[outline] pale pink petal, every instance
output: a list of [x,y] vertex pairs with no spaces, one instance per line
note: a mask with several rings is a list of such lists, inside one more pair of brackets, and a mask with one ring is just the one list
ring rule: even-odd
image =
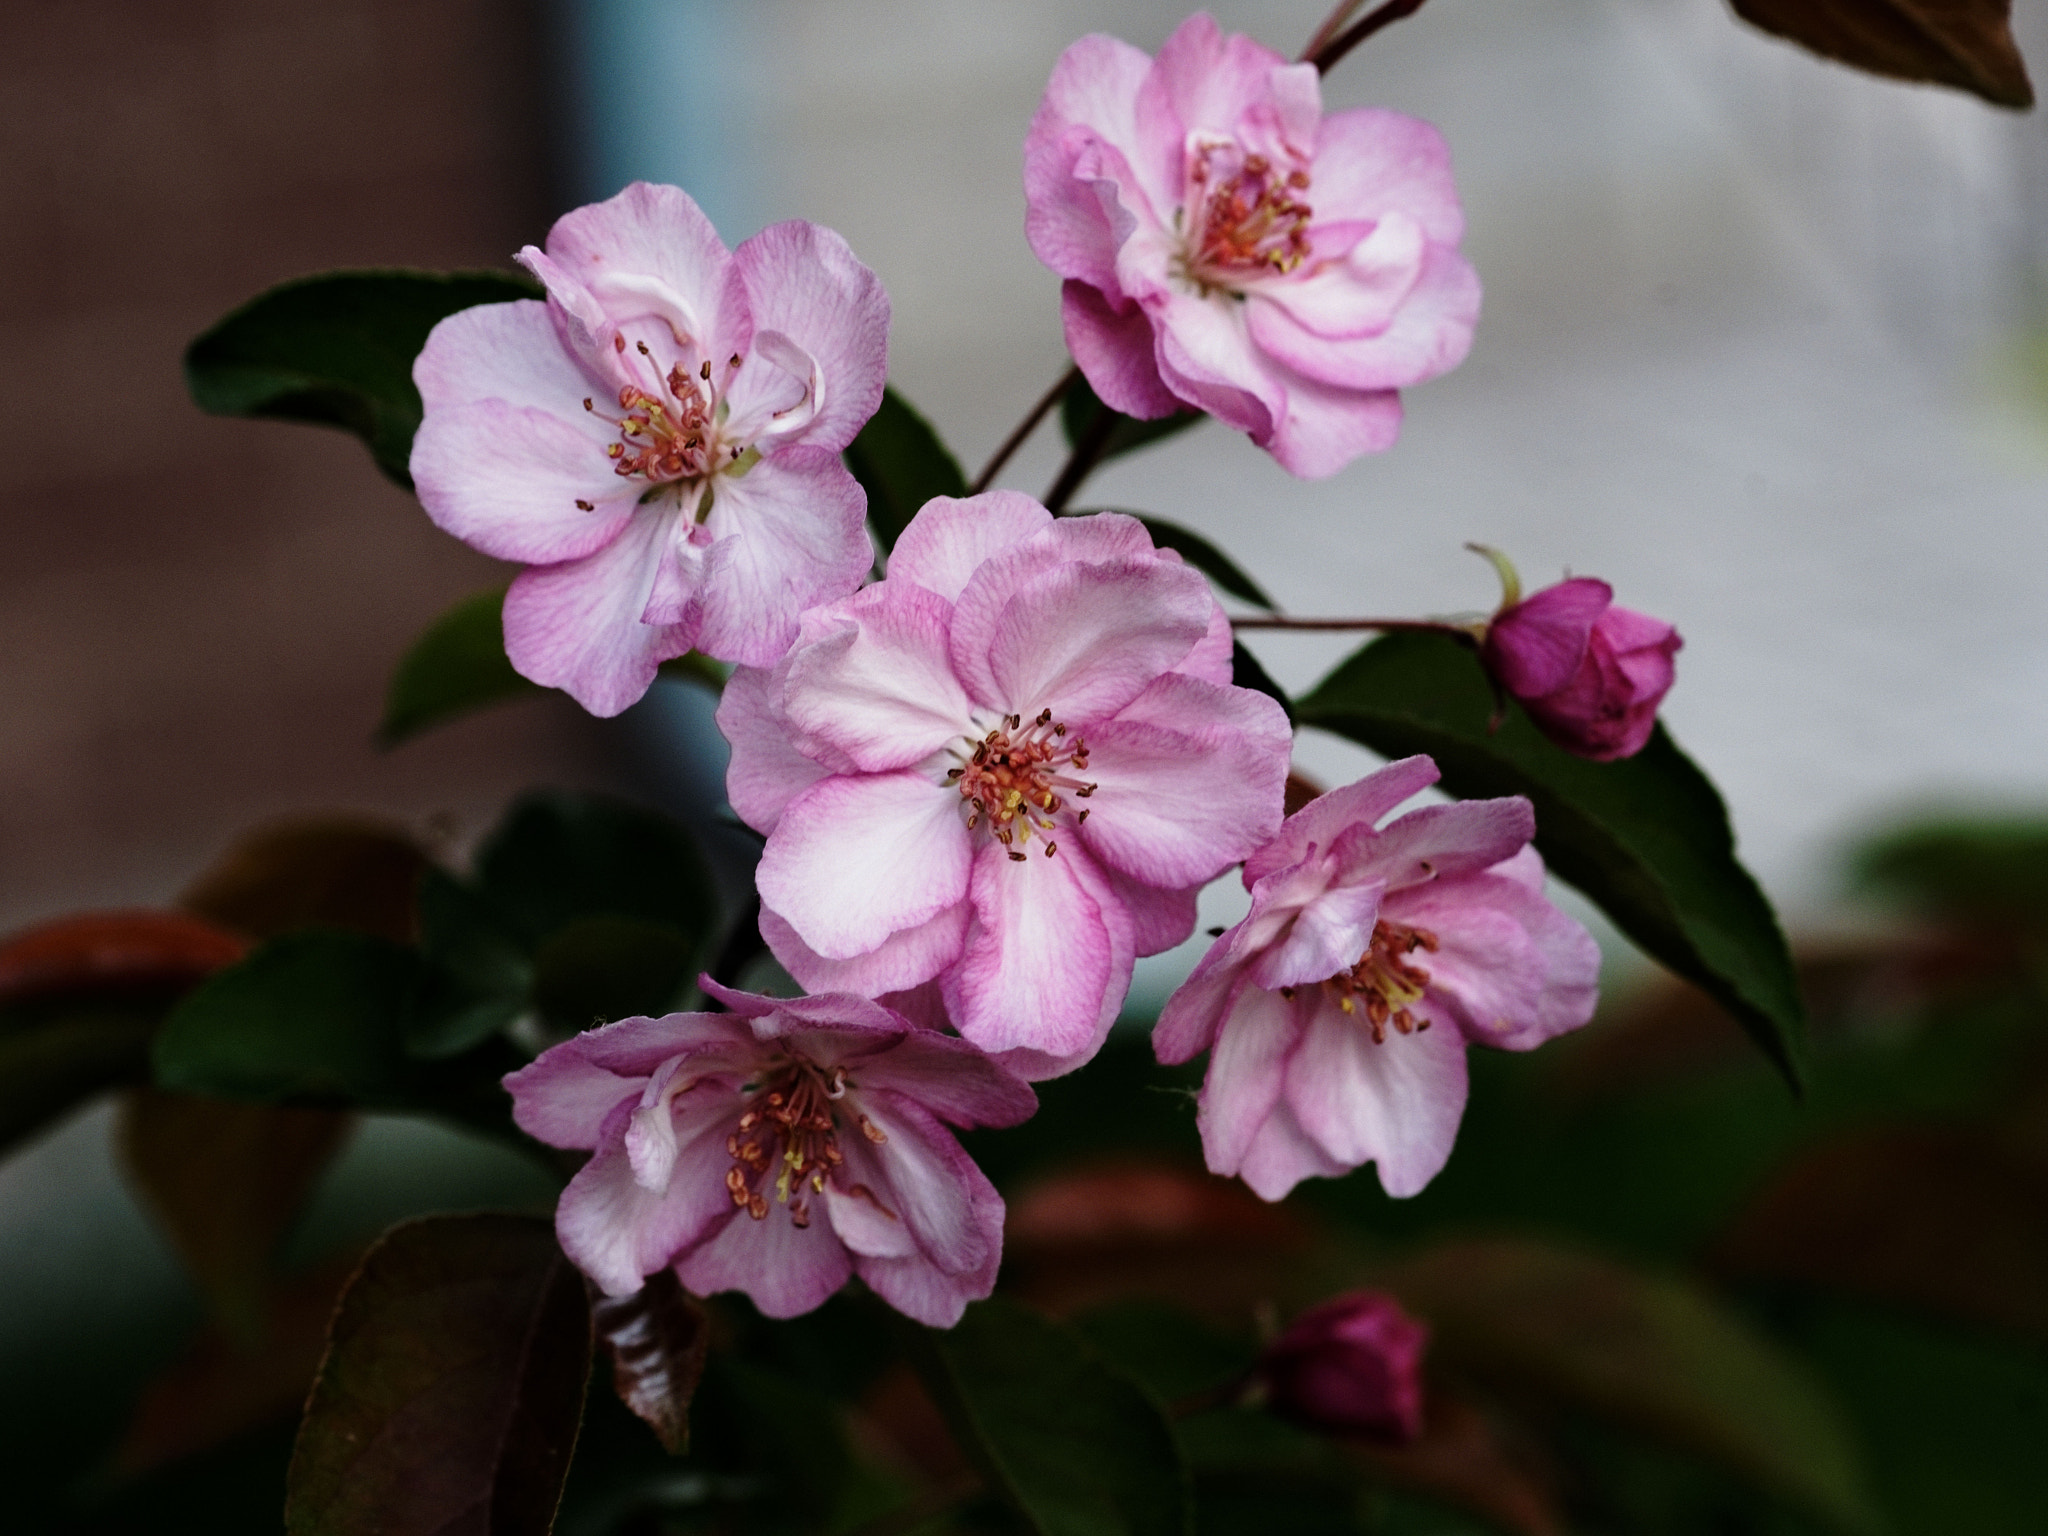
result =
[[862,772],[882,772],[914,765],[975,733],[968,696],[952,670],[948,652],[949,602],[919,585],[890,582],[883,587],[888,599],[865,606],[857,626],[805,647],[793,654],[783,687],[782,712],[801,743],[826,742]]
[[480,305],[449,315],[434,326],[411,371],[427,414],[491,398],[515,407],[532,407],[576,421],[600,446],[614,435],[608,422],[581,413],[580,400],[602,387],[602,381],[585,370],[561,342],[545,301],[520,300]]
[[697,647],[718,659],[756,666],[771,665],[785,654],[797,634],[799,614],[809,607],[846,596],[860,585],[872,557],[865,533],[866,497],[835,453],[799,445],[770,455],[741,477],[717,476],[708,526],[714,535],[698,600],[701,613]]
[[[1096,164],[1111,155],[1122,162],[1133,207],[1126,218],[1141,212],[1156,221],[1169,215],[1174,191],[1163,174],[1144,179],[1141,167],[1165,161],[1135,121],[1135,103],[1153,62],[1138,49],[1109,36],[1090,35],[1070,45],[1058,61],[1024,143],[1024,168],[1027,197],[1026,237],[1039,259],[1061,276],[1085,279],[1106,288],[1123,234],[1105,213],[1102,194],[1090,180],[1076,176],[1076,162],[1092,148]],[[1146,191],[1151,193],[1168,199],[1156,208]]]
[[874,1198],[843,1213],[847,1225],[840,1227],[843,1200],[829,1202],[832,1218],[851,1248],[881,1257],[900,1257],[907,1249],[902,1236],[941,1268],[953,1274],[977,1270],[987,1262],[992,1237],[975,1219],[970,1185],[980,1172],[952,1135],[914,1101],[885,1092],[861,1092],[858,1110],[886,1140],[878,1144],[865,1133],[840,1138],[845,1163],[834,1183],[845,1188],[865,1184]]
[[[1343,390],[1380,391],[1408,386],[1439,376],[1457,366],[1469,352],[1480,308],[1481,290],[1476,272],[1454,248],[1428,246],[1383,325],[1369,334],[1337,337],[1321,334],[1295,306],[1280,304],[1282,284],[1275,283],[1246,302],[1246,320],[1250,335],[1262,350],[1300,376]],[[1396,271],[1387,275],[1389,292],[1400,276]],[[1341,315],[1341,305],[1326,306]]]
[[1428,929],[1438,938],[1438,951],[1422,958],[1432,980],[1419,1011],[1463,1032],[1473,1042],[1523,1051],[1588,1022],[1597,1003],[1600,956],[1597,944],[1583,927],[1509,873],[1487,873],[1402,892],[1388,901],[1388,919]]
[[1121,975],[1115,974],[1115,948],[1102,905],[1109,895],[1079,849],[1046,858],[1039,846],[1027,845],[1027,858],[1012,862],[1003,846],[990,840],[977,852],[971,890],[974,917],[961,960],[945,977],[946,1009],[963,1036],[986,1052],[1025,1049],[1061,1060],[1096,1049],[1115,1013],[1104,1019],[1105,1002],[1113,992],[1119,1005],[1129,980],[1130,956],[1124,958]]
[[1127,416],[1147,420],[1170,416],[1187,404],[1164,383],[1157,360],[1157,340],[1151,316],[1133,301],[1116,308],[1093,286],[1070,279],[1062,287],[1061,310],[1064,337],[1069,351],[1099,399]]
[[1342,1176],[1350,1166],[1330,1157],[1302,1128],[1290,1105],[1282,1097],[1259,1126],[1243,1154],[1238,1171],[1245,1184],[1266,1201],[1280,1201],[1304,1178]]
[[957,793],[913,773],[825,778],[789,803],[768,841],[756,876],[763,903],[778,912],[811,950],[828,959],[849,960],[875,949],[896,932],[924,924],[967,897],[970,844]]
[[500,559],[542,564],[584,558],[614,541],[632,517],[644,485],[613,475],[601,438],[593,436],[572,399],[556,411],[483,399],[430,412],[415,435],[410,468],[421,503],[437,526],[481,551]]
[[1129,560],[1179,562],[1179,556],[1157,550],[1143,522],[1130,514],[1106,511],[1074,516],[1061,516],[1036,536],[1026,548],[1053,560],[1099,562]]
[[951,1328],[959,1322],[968,1304],[988,1297],[994,1289],[999,1252],[982,1273],[951,1276],[920,1255],[892,1258],[856,1256],[853,1261],[856,1274],[884,1301],[913,1320],[935,1328]]
[[1448,147],[1440,131],[1426,121],[1383,109],[1351,109],[1329,113],[1321,122],[1311,176],[1310,197],[1318,224],[1334,220],[1373,220],[1395,210],[1417,221],[1432,244],[1456,246],[1464,234],[1464,220],[1452,177]]
[[617,320],[648,311],[616,287],[623,280],[654,277],[679,299],[691,322],[689,332],[707,358],[722,350],[744,351],[749,336],[734,322],[726,290],[732,258],[708,218],[688,195],[674,186],[634,182],[611,199],[565,213],[548,233],[547,255],[591,291]]
[[964,901],[943,910],[924,923],[896,931],[870,951],[845,959],[826,959],[804,942],[793,927],[771,908],[764,906],[760,919],[761,935],[778,961],[807,989],[862,993],[880,998],[923,985],[958,959],[964,944],[971,912]]
[[1233,133],[1247,111],[1271,101],[1275,72],[1289,69],[1288,60],[1243,34],[1224,35],[1213,17],[1200,12],[1188,17],[1166,41],[1157,57],[1153,75],[1185,130]]
[[[880,404],[885,380],[890,304],[877,276],[859,261],[841,235],[814,223],[793,221],[770,226],[742,243],[732,255],[743,281],[756,334],[770,330],[787,336],[815,360],[822,383],[814,403],[816,412],[801,436],[805,443],[836,452],[850,442]],[[748,402],[736,384],[731,401],[734,417],[743,416]]]
[[1375,836],[1358,839],[1354,853],[1340,866],[1339,880],[1382,880],[1390,890],[1438,879],[1478,872],[1509,858],[1530,842],[1536,828],[1531,803],[1517,796],[1419,807],[1391,822]]
[[1235,991],[1215,1043],[1199,1100],[1198,1119],[1208,1168],[1223,1176],[1236,1175],[1260,1127],[1278,1104],[1284,1087],[1287,1063],[1302,1035],[1302,1021],[1295,1000],[1245,984]]
[[651,505],[630,519],[615,542],[582,560],[528,568],[511,586],[502,609],[506,650],[514,669],[535,682],[565,690],[595,716],[614,716],[643,696],[662,661],[688,652],[694,639],[686,625],[650,626],[641,622],[662,559],[664,542],[677,536],[675,512]]
[[639,1289],[645,1277],[663,1268],[680,1249],[698,1240],[734,1210],[723,1183],[723,1169],[731,1163],[723,1145],[731,1122],[729,1089],[710,1090],[704,1108],[717,1105],[717,1113],[689,1112],[688,1095],[676,1106],[684,1113],[671,1177],[664,1191],[652,1191],[637,1181],[623,1144],[626,1113],[614,1114],[593,1158],[569,1181],[557,1210],[557,1232],[565,1254],[611,1296],[627,1295]]
[[1134,950],[1138,956],[1150,956],[1175,947],[1191,936],[1198,918],[1199,884],[1173,889],[1162,888],[1134,879],[1105,864],[1100,867],[1100,874],[1125,909],[1130,920]]
[[522,1131],[551,1146],[584,1149],[595,1148],[601,1128],[614,1109],[637,1100],[647,1081],[643,1075],[622,1075],[591,1062],[579,1055],[556,1049],[501,1079],[513,1099],[513,1119]]
[[1032,716],[1047,707],[1072,728],[1111,715],[1135,698],[1151,681],[1183,660],[1207,631],[1214,600],[1203,577],[1188,568],[1158,561],[1055,565],[1035,571],[1018,556],[1006,555],[985,563],[957,603],[951,637],[954,669],[980,703]]
[[1384,1042],[1375,1044],[1364,1019],[1319,999],[1313,1006],[1305,1034],[1286,1071],[1285,1094],[1305,1132],[1335,1161],[1349,1168],[1373,1161],[1387,1194],[1398,1198],[1418,1193],[1448,1160],[1467,1094],[1464,1038],[1454,1029],[1438,1027],[1404,1035],[1388,1028]]
[[1376,882],[1328,889],[1301,908],[1279,942],[1261,952],[1247,972],[1254,984],[1270,990],[1314,985],[1351,968],[1367,952],[1381,908],[1382,884]]
[[1002,1127],[1021,1123],[1036,1110],[1037,1098],[1031,1087],[970,1043],[958,1037],[920,1030],[902,1037],[886,1051],[862,1061],[854,1082],[863,1093],[880,1090],[913,1101],[938,1118],[961,1125]]
[[961,499],[938,497],[924,504],[903,531],[887,558],[890,583],[911,582],[953,603],[984,561],[1046,529],[1054,520],[1041,504],[1021,493],[1000,489]]
[[1212,613],[1209,628],[1203,639],[1175,669],[1178,673],[1219,685],[1231,685],[1234,677],[1234,634],[1229,618],[1219,604]]
[[1440,776],[1434,762],[1425,756],[1417,755],[1392,762],[1352,784],[1325,793],[1285,820],[1273,840],[1245,861],[1244,882],[1248,888],[1263,878],[1305,858],[1311,846],[1329,850],[1341,834],[1355,825],[1371,826],[1420,791],[1434,784]]
[[1362,454],[1384,451],[1397,440],[1404,410],[1396,390],[1356,391],[1322,385],[1300,374],[1290,373],[1284,387],[1284,402],[1268,440],[1262,443],[1285,468],[1300,478],[1325,479]]
[[[1287,275],[1262,278],[1248,284],[1247,317],[1253,339],[1268,352],[1278,351],[1261,327],[1261,316],[1275,311],[1299,330],[1317,338],[1345,340],[1374,337],[1384,333],[1420,278],[1425,256],[1425,236],[1414,220],[1395,212],[1384,217],[1343,255],[1319,261]],[[1283,361],[1294,362],[1281,351]]]
[[1274,376],[1273,365],[1256,349],[1246,328],[1242,304],[1227,297],[1173,293],[1151,312],[1157,337],[1156,359],[1163,382],[1173,394],[1249,435],[1264,447],[1287,409],[1287,392]]
[[732,748],[727,774],[727,798],[739,819],[763,834],[771,833],[787,803],[829,773],[826,767],[795,749],[785,723],[770,703],[771,673],[762,669],[742,667],[734,670],[723,691],[715,716],[718,728]]
[[815,1209],[808,1227],[797,1228],[783,1205],[773,1202],[763,1220],[736,1214],[711,1238],[678,1257],[673,1268],[686,1289],[699,1296],[730,1290],[746,1293],[763,1315],[786,1319],[817,1309],[846,1282],[853,1270],[849,1256],[829,1221]]

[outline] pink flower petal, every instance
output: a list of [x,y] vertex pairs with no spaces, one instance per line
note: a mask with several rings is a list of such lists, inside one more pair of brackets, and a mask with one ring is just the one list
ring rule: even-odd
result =
[[644,485],[613,475],[602,438],[588,424],[548,410],[485,399],[446,407],[427,416],[415,437],[410,465],[420,501],[437,526],[483,552],[502,559],[544,564],[584,558],[616,540],[633,515]]
[[1367,953],[1381,909],[1382,884],[1374,882],[1328,889],[1302,907],[1280,941],[1261,952],[1248,969],[1253,984],[1269,990],[1314,985],[1350,969]]
[[770,702],[771,674],[763,669],[741,667],[734,670],[723,691],[714,719],[732,749],[727,775],[727,798],[740,819],[764,835],[773,831],[784,807],[799,794],[828,774],[827,767],[798,751],[791,741],[787,726]]
[[[880,405],[885,379],[890,304],[877,276],[860,261],[840,235],[815,223],[793,221],[769,226],[742,243],[733,254],[757,334],[769,330],[787,335],[815,361],[823,382],[814,417],[801,435],[804,443],[835,452],[845,447]],[[744,414],[748,401],[736,387],[731,402],[735,417]]]
[[758,867],[757,882],[764,904],[778,912],[811,950],[828,959],[849,960],[874,950],[895,933],[925,924],[967,896],[970,846],[957,794],[914,773],[825,778],[785,807]]
[[888,575],[892,584],[900,580],[916,584],[952,604],[984,561],[1050,527],[1054,520],[1041,504],[1018,492],[998,489],[963,499],[940,497],[927,502],[905,528],[888,557]]
[[658,573],[664,542],[676,537],[675,512],[650,505],[631,518],[611,545],[577,561],[528,568],[512,585],[503,606],[506,652],[515,669],[531,680],[566,691],[593,715],[614,716],[643,696],[662,661],[688,652],[693,640],[687,625],[649,626],[640,622]]
[[1209,1170],[1225,1176],[1237,1174],[1257,1132],[1279,1102],[1285,1082],[1287,1063],[1302,1035],[1302,1022],[1295,1002],[1277,993],[1246,985],[1235,992],[1214,1049],[1199,1100],[1198,1120]]
[[[1276,310],[1302,332],[1327,340],[1352,340],[1382,335],[1416,286],[1424,264],[1425,238],[1419,226],[1407,216],[1392,212],[1383,218],[1341,258],[1319,261],[1292,274],[1260,279],[1248,286],[1250,297],[1247,315],[1252,337],[1265,351],[1276,352],[1272,339],[1261,330],[1260,315]],[[1292,366],[1300,366],[1283,352],[1276,353]]]
[[1438,937],[1439,949],[1424,961],[1432,980],[1423,1005],[1430,1015],[1461,1030],[1470,1041],[1521,1051],[1589,1022],[1597,1003],[1601,955],[1589,932],[1506,869],[1401,892],[1388,903],[1389,919],[1428,929]]
[[1363,454],[1386,450],[1397,440],[1402,419],[1402,403],[1396,390],[1357,391],[1322,385],[1302,375],[1293,373],[1286,382],[1284,404],[1266,446],[1278,462],[1292,473],[1304,479],[1326,478]]
[[951,1328],[959,1322],[968,1304],[992,1295],[997,1268],[994,1261],[983,1273],[951,1276],[920,1255],[901,1258],[856,1257],[853,1261],[857,1275],[886,1303],[914,1320],[933,1328]]
[[1156,1058],[1165,1065],[1182,1063],[1212,1047],[1244,980],[1241,966],[1217,962],[1227,943],[1227,937],[1219,937],[1187,980],[1168,998],[1151,1036]]
[[1291,1106],[1282,1098],[1260,1124],[1243,1155],[1238,1172],[1244,1183],[1263,1199],[1274,1202],[1283,1199],[1303,1178],[1340,1176],[1350,1171],[1350,1166],[1330,1157],[1303,1129]]
[[1038,1104],[1031,1087],[967,1041],[951,1035],[920,1031],[904,1036],[883,1053],[864,1060],[858,1070],[857,1083],[862,1092],[882,1091],[916,1103],[936,1117],[958,1125],[1002,1127],[1018,1124],[1031,1116]]
[[[1331,282],[1345,284],[1360,300],[1354,305],[1332,303],[1320,293],[1318,309],[1283,302],[1284,283],[1266,285],[1246,302],[1246,321],[1251,337],[1265,353],[1298,375],[1343,390],[1382,391],[1423,382],[1456,368],[1470,351],[1482,295],[1477,275],[1462,256],[1447,246],[1423,248],[1413,268],[1396,265],[1355,278],[1348,271],[1332,274]],[[1355,335],[1331,335],[1321,327],[1370,319],[1378,301],[1385,301],[1380,323]],[[1373,257],[1377,236],[1359,247],[1362,257]],[[1313,287],[1326,281],[1319,276],[1303,286]]]
[[1375,836],[1359,839],[1355,845],[1340,844],[1340,853],[1350,854],[1339,870],[1339,880],[1381,880],[1391,889],[1482,871],[1510,857],[1529,843],[1535,832],[1534,812],[1528,801],[1517,796],[1420,807],[1392,821]]
[[854,1251],[880,1257],[900,1257],[912,1250],[922,1253],[942,1269],[955,1274],[981,1269],[1000,1242],[1000,1230],[992,1234],[976,1220],[971,1187],[984,1177],[955,1139],[911,1099],[863,1091],[859,1106],[886,1141],[876,1144],[866,1136],[841,1138],[845,1162],[838,1183],[846,1188],[863,1184],[872,1192],[873,1201],[834,1199],[827,1203],[835,1226]]
[[887,598],[865,606],[858,625],[793,655],[783,688],[782,713],[800,742],[825,741],[863,773],[908,768],[976,734],[969,698],[954,673],[948,654],[949,603],[920,586],[888,583],[881,590]]
[[1099,399],[1124,414],[1146,420],[1162,418],[1185,408],[1186,403],[1164,383],[1157,360],[1157,340],[1152,317],[1134,302],[1114,308],[1094,286],[1071,279],[1063,285],[1061,299],[1062,325],[1067,348]]
[[1372,826],[1414,795],[1437,782],[1439,773],[1432,759],[1417,754],[1388,764],[1352,784],[1325,793],[1286,820],[1273,840],[1246,860],[1243,879],[1248,889],[1259,880],[1305,858],[1311,846],[1329,850],[1341,834],[1354,825]]
[[674,293],[693,322],[689,330],[707,359],[728,351],[744,351],[747,343],[742,307],[737,318],[727,287],[732,258],[711,223],[687,194],[673,186],[635,182],[607,201],[579,208],[562,216],[549,232],[546,254],[595,295],[618,320],[647,310],[608,286],[652,276]]
[[848,595],[862,582],[872,558],[864,529],[866,496],[835,454],[804,445],[778,451],[740,477],[716,477],[709,526],[713,535],[698,601],[702,615],[696,646],[718,659],[765,667],[780,659],[797,635],[797,618],[804,609]]
[[807,989],[853,992],[879,997],[923,985],[957,960],[964,946],[970,913],[964,900],[919,925],[898,930],[867,952],[845,959],[826,959],[805,943],[792,926],[773,909],[764,906],[760,919],[761,934],[776,959]]
[[663,1268],[680,1249],[696,1241],[734,1210],[723,1184],[723,1170],[730,1162],[723,1145],[731,1117],[723,1111],[731,1102],[730,1091],[719,1087],[707,1097],[719,1106],[719,1113],[691,1113],[679,1128],[677,1153],[666,1189],[656,1193],[637,1182],[624,1146],[625,1113],[613,1116],[597,1151],[565,1188],[557,1213],[557,1234],[568,1257],[612,1296],[628,1295],[639,1289],[645,1277]]
[[783,1206],[773,1203],[763,1220],[736,1214],[713,1237],[679,1256],[673,1267],[686,1289],[701,1296],[734,1289],[748,1295],[760,1312],[772,1318],[788,1318],[814,1310],[839,1290],[853,1271],[847,1250],[822,1212],[815,1212],[808,1227],[798,1229]]
[[1425,121],[1392,111],[1366,108],[1331,112],[1321,121],[1312,168],[1311,199],[1318,223],[1340,220],[1375,220],[1397,211],[1417,221],[1432,244],[1456,246],[1464,235],[1464,219],[1452,177],[1448,147],[1440,131]]
[[1286,1070],[1285,1095],[1303,1129],[1336,1163],[1352,1168],[1373,1160],[1387,1194],[1399,1198],[1419,1192],[1448,1160],[1467,1094],[1464,1041],[1457,1030],[1441,1027],[1404,1035],[1389,1028],[1383,1043],[1375,1044],[1363,1019],[1319,998],[1312,1006],[1306,1031]]
[[1107,285],[1122,236],[1105,212],[1101,190],[1076,175],[1076,162],[1086,149],[1104,150],[1121,161],[1137,207],[1155,219],[1170,213],[1173,191],[1164,174],[1150,178],[1153,191],[1169,198],[1164,208],[1156,210],[1144,194],[1141,166],[1160,159],[1138,129],[1134,103],[1153,62],[1144,53],[1114,38],[1094,34],[1071,44],[1059,59],[1024,144],[1024,165],[1027,196],[1026,237],[1039,259],[1061,276],[1087,279],[1099,288]]
[[1287,409],[1286,390],[1249,336],[1240,304],[1227,297],[1173,293],[1151,311],[1157,337],[1155,356],[1162,380],[1173,394],[1248,435],[1265,447]]
[[1199,884],[1176,889],[1161,888],[1133,878],[1104,863],[1099,872],[1130,918],[1134,951],[1139,956],[1150,956],[1178,946],[1191,935],[1198,919]]
[[1516,695],[1540,697],[1563,689],[1583,666],[1594,627],[1612,605],[1612,586],[1599,579],[1580,577],[1542,589],[1496,615],[1488,630],[1486,662],[1504,687]]
[[[605,381],[587,372],[562,345],[545,301],[518,300],[505,303],[479,305],[448,316],[434,326],[411,371],[428,414],[488,399],[559,415],[577,407],[582,397],[602,388]],[[607,423],[578,412],[571,420],[601,447],[613,435]]]
[[1233,134],[1246,113],[1271,101],[1275,72],[1291,69],[1288,60],[1243,34],[1224,35],[1213,17],[1199,12],[1188,17],[1164,43],[1155,63],[1153,76],[1184,130]]

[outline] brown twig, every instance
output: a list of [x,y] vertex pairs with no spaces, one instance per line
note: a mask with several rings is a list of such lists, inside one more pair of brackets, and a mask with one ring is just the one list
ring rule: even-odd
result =
[[970,494],[978,494],[987,489],[998,473],[1080,376],[1079,367],[1070,367],[1042,398],[1038,401],[998,448],[970,486]]
[[1339,0],[1338,4],[1317,29],[1301,52],[1300,62],[1311,61],[1319,51],[1329,43],[1343,25],[1364,1],[1362,0]]
[[1100,461],[1120,419],[1118,413],[1105,405],[1100,408],[1095,418],[1077,442],[1044,501],[1045,508],[1056,514],[1060,513]]
[[1383,4],[1342,32],[1305,56],[1304,62],[1314,63],[1319,72],[1327,74],[1351,50],[1383,28],[1418,11],[1426,0],[1387,0]]

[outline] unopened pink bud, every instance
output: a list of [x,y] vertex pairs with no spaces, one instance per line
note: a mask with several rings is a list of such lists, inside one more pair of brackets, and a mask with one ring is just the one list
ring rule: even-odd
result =
[[1628,757],[1641,750],[1653,732],[1658,706],[1675,681],[1674,657],[1683,642],[1674,628],[1663,621],[1612,605],[1612,589],[1605,581],[1575,577],[1505,606],[1490,622],[1482,647],[1482,661],[1498,684],[1521,703],[1543,734],[1572,753],[1602,762]]
[[1263,1387],[1269,1408],[1277,1415],[1312,1428],[1399,1443],[1413,1441],[1422,1431],[1422,1361],[1428,1338],[1427,1327],[1404,1312],[1394,1298],[1382,1292],[1354,1291],[1331,1299],[1301,1314],[1267,1350],[1254,1370],[1254,1379]]

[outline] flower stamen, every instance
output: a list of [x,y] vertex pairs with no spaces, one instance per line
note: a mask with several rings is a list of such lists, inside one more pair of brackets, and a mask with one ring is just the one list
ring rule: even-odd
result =
[[[801,1057],[790,1057],[784,1066],[757,1085],[725,1147],[733,1161],[723,1180],[733,1203],[755,1220],[766,1219],[771,1201],[759,1186],[773,1169],[774,1202],[788,1205],[792,1224],[801,1229],[809,1224],[810,1210],[806,1194],[820,1194],[845,1160],[838,1144],[838,1123],[831,1105],[844,1097],[846,1087],[843,1069],[827,1073]],[[871,1130],[865,1115],[860,1120],[864,1134]]]
[[1298,165],[1283,170],[1262,154],[1248,153],[1233,139],[1211,139],[1194,148],[1188,168],[1188,195],[1183,262],[1184,275],[1201,287],[1235,290],[1247,279],[1295,271],[1311,254],[1311,206],[1300,196],[1310,185],[1309,171]]
[[1381,921],[1376,922],[1366,953],[1351,967],[1320,984],[1346,1014],[1362,1014],[1375,1044],[1384,1044],[1389,1023],[1402,1035],[1427,1031],[1430,1020],[1416,1017],[1410,1008],[1424,997],[1431,981],[1430,972],[1410,958],[1417,950],[1433,954],[1439,947],[1438,937],[1429,930]]
[[[1089,768],[1089,749],[1078,735],[1069,740],[1066,725],[1055,720],[1048,707],[1026,726],[1020,714],[1006,715],[998,726],[954,751],[965,760],[946,774],[968,806],[966,825],[971,831],[986,818],[992,837],[1006,848],[1009,860],[1022,863],[1034,832],[1046,835],[1056,830],[1058,814],[1071,811],[1066,799],[1088,799],[1099,786],[1076,776]],[[1045,856],[1054,857],[1058,845],[1049,837],[1041,837]],[[1083,809],[1073,816],[1077,825],[1088,813]]]

